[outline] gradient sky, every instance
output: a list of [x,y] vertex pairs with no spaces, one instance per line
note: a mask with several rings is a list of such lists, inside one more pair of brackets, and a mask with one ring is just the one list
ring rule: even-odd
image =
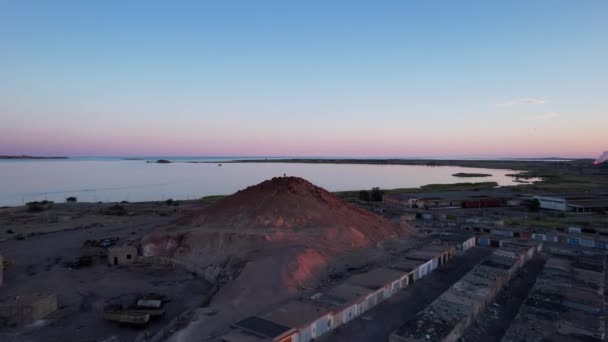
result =
[[69,155],[207,155],[477,157],[595,156],[608,147],[608,1],[160,1],[54,1],[0,0],[0,154]]

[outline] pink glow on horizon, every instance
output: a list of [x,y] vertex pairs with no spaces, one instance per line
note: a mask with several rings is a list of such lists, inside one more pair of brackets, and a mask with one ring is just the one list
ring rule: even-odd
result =
[[359,121],[348,127],[334,123],[318,127],[310,125],[298,126],[266,123],[254,127],[251,121],[239,125],[231,123],[198,125],[168,123],[162,130],[160,122],[139,128],[128,125],[114,125],[74,127],[64,122],[51,125],[32,125],[12,129],[0,128],[0,154],[12,154],[86,156],[142,156],[146,155],[187,156],[319,156],[372,157],[542,157],[582,157],[595,155],[603,133],[600,124],[580,134],[571,133],[568,126],[545,126],[537,133],[525,127],[505,127],[500,130],[488,130],[483,127],[473,129],[445,124],[437,127],[419,126],[415,122],[410,125],[385,127],[367,127]]

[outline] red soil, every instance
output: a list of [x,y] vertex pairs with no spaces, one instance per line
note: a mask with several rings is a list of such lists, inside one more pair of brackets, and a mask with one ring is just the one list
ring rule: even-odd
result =
[[275,281],[292,290],[313,279],[328,266],[334,257],[359,247],[372,246],[382,241],[411,235],[411,228],[396,225],[373,213],[353,206],[337,196],[301,178],[291,177],[282,177],[269,180],[240,191],[207,208],[192,212],[181,219],[173,226],[145,237],[142,243],[145,255],[168,255],[194,260],[203,264],[220,262],[223,257],[236,256],[252,261],[272,256],[277,279],[270,278],[264,281]]

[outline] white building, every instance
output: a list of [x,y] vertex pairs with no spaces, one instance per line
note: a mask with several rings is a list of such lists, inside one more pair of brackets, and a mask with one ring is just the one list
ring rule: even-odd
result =
[[534,199],[538,200],[540,204],[540,208],[545,209],[563,211],[567,211],[567,203],[566,199],[562,197],[542,196],[533,196],[533,200]]

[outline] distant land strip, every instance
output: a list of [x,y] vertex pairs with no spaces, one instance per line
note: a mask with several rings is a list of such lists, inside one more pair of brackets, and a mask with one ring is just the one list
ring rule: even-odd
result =
[[[284,159],[276,159],[255,159],[233,160],[206,162],[208,161],[194,162],[195,163],[297,163],[320,164],[359,164],[382,165],[410,165],[433,166],[455,166],[476,168],[524,170],[551,168],[562,163],[558,161],[563,159],[551,158],[525,159],[508,159],[486,160],[464,160],[454,159],[450,160],[428,159],[338,159],[312,158],[302,159],[298,158]],[[564,159],[565,164],[574,163],[588,164],[592,163],[593,159]]]
[[452,176],[457,177],[488,177],[492,176],[491,174],[479,173],[457,173],[452,175]]
[[62,156],[39,156],[21,155],[17,156],[7,155],[0,155],[0,159],[68,159],[68,157]]

